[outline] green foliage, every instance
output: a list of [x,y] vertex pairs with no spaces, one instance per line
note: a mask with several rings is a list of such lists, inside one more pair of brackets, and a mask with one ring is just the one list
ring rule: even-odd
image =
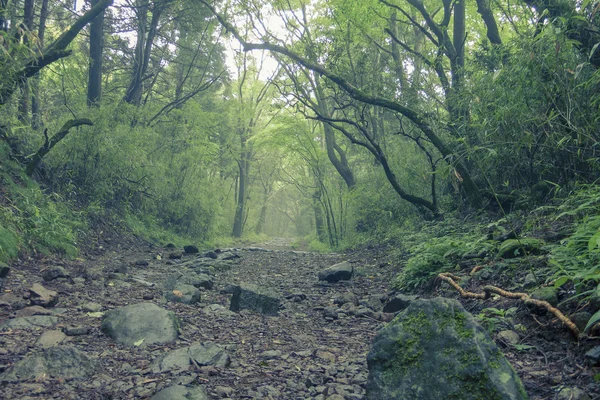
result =
[[3,172],[0,176],[0,185],[3,189],[0,199],[0,259],[4,261],[15,258],[21,250],[40,252],[46,254],[53,252],[63,254],[70,257],[76,256],[78,252],[77,241],[80,234],[86,227],[83,217],[72,210],[72,205],[66,203],[62,197],[55,193],[46,193],[33,181],[27,177],[19,166],[10,161],[5,161],[0,167]]
[[[451,271],[456,268],[457,261],[463,256],[467,254],[478,254],[491,251],[495,245],[493,242],[488,241],[486,237],[476,233],[458,235],[456,234],[430,238],[410,247],[410,252],[412,255],[408,260],[405,267],[396,277],[393,283],[394,287],[403,290],[413,290],[429,284],[439,273]],[[419,239],[423,240],[423,235],[418,235]]]
[[509,329],[513,329],[513,317],[516,315],[517,307],[511,307],[505,310],[491,307],[489,308],[484,308],[477,316],[477,318],[482,325],[491,333],[495,332],[498,328]]

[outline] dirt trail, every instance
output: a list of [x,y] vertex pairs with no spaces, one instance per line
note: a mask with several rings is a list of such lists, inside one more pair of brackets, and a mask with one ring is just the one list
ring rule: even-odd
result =
[[[366,355],[373,336],[381,322],[376,315],[357,317],[342,312],[327,319],[323,311],[332,305],[335,298],[352,291],[359,299],[372,301],[387,291],[391,272],[379,267],[379,260],[375,254],[346,256],[335,254],[322,254],[284,250],[290,243],[285,240],[277,240],[263,245],[271,250],[239,250],[233,267],[216,273],[214,289],[203,290],[201,304],[189,305],[164,302],[162,284],[167,276],[178,269],[178,264],[195,255],[183,255],[183,260],[169,260],[169,250],[123,244],[108,250],[101,248],[85,261],[69,263],[48,259],[16,265],[4,289],[20,297],[35,281],[60,293],[60,301],[52,311],[59,317],[59,324],[53,328],[8,330],[0,335],[0,369],[5,369],[26,355],[40,351],[35,342],[44,331],[76,325],[90,328],[87,335],[66,337],[70,344],[101,362],[102,369],[90,380],[61,382],[41,377],[37,382],[11,383],[2,387],[2,398],[12,399],[29,398],[94,399],[133,399],[148,398],[161,389],[180,382],[202,385],[212,397],[282,399],[327,398],[336,394],[345,399],[363,399],[367,376]],[[103,311],[148,300],[176,313],[181,322],[181,338],[173,345],[150,348],[129,348],[116,344],[100,331],[101,318],[81,309],[83,303],[92,302],[100,304]],[[234,362],[227,369],[192,367],[182,373],[153,374],[148,364],[167,351],[199,342],[213,342],[226,349]],[[238,313],[228,312],[230,295],[222,290],[229,285],[243,282],[273,288],[280,293],[284,307],[277,317],[267,317],[245,310]],[[317,271],[349,258],[358,272],[352,281],[334,284],[318,283]],[[39,270],[58,264],[64,265],[74,280],[42,281]],[[4,312],[0,317],[0,323],[16,314]]]
[[[201,303],[193,305],[165,302],[163,284],[168,276],[181,269],[181,264],[198,256],[184,254],[181,259],[169,259],[170,253],[179,251],[153,247],[135,240],[101,240],[81,259],[69,262],[54,258],[31,259],[14,265],[4,287],[4,297],[13,295],[12,303],[0,299],[0,324],[17,316],[24,306],[23,294],[36,282],[59,293],[60,301],[50,310],[59,320],[53,327],[0,330],[0,373],[25,357],[42,351],[36,343],[44,332],[76,326],[83,328],[84,334],[67,337],[64,343],[73,346],[99,362],[101,366],[90,380],[61,381],[42,376],[34,381],[0,384],[0,399],[148,399],[162,389],[177,384],[200,385],[213,398],[252,399],[364,400],[367,376],[366,355],[374,336],[388,314],[382,314],[380,298],[389,292],[396,266],[388,264],[386,249],[376,247],[349,254],[321,254],[289,250],[290,240],[278,239],[262,245],[262,249],[250,248],[232,251],[237,255],[229,267],[215,272],[213,289],[202,291]],[[597,342],[591,341],[578,344],[567,333],[545,316],[537,316],[513,301],[499,298],[486,301],[462,301],[468,310],[477,315],[485,306],[503,310],[518,306],[515,318],[504,318],[496,324],[526,324],[527,333],[516,347],[509,346],[498,336],[494,337],[521,377],[532,400],[552,399],[561,387],[582,387],[595,399],[600,391],[593,379],[596,369],[585,366],[583,354]],[[182,324],[179,339],[170,345],[129,348],[115,343],[100,330],[101,316],[86,309],[88,302],[96,303],[102,311],[143,302],[152,302],[176,313]],[[222,368],[193,365],[183,372],[155,373],[150,366],[154,360],[174,349],[207,342],[215,343],[230,353],[232,365]],[[236,313],[229,311],[230,294],[224,290],[231,284],[252,283],[279,293],[283,306],[278,316],[268,317],[246,310]],[[318,282],[317,271],[343,260],[351,261],[356,273],[352,280],[334,284]],[[44,282],[41,277],[43,271],[55,265],[63,265],[72,278]],[[452,289],[438,286],[425,297],[440,295],[458,297]],[[334,305],[334,300],[347,295],[359,304]]]

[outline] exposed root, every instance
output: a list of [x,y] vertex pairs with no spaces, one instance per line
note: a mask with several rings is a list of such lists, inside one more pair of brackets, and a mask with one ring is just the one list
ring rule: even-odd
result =
[[554,307],[548,302],[531,298],[527,293],[514,292],[510,292],[494,286],[488,285],[483,288],[484,293],[475,293],[464,290],[456,281],[459,277],[450,273],[440,273],[438,277],[449,284],[459,292],[462,297],[466,298],[487,299],[494,293],[506,298],[519,299],[526,304],[530,304],[540,308],[545,309],[552,314],[571,331],[577,339],[579,336],[580,332],[576,325],[558,309]]

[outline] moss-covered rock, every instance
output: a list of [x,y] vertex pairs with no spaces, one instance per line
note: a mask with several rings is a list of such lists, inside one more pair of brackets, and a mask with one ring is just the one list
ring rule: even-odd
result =
[[531,293],[531,297],[534,299],[545,301],[549,303],[553,306],[556,306],[558,303],[558,292],[556,288],[552,287],[542,287],[537,289]]
[[366,398],[374,400],[410,399],[415,400],[442,399],[479,400],[516,400],[527,399],[527,395],[520,380],[510,365],[504,358],[496,345],[486,332],[462,306],[457,300],[438,298],[430,300],[415,300],[377,335],[368,357],[369,375]]
[[503,242],[499,249],[498,254],[498,258],[514,258],[523,256],[527,254],[540,254],[542,246],[546,243],[542,240],[533,238],[522,238],[520,239],[510,239]]

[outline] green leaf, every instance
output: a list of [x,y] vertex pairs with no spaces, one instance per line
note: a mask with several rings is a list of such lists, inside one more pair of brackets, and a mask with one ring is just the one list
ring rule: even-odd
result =
[[591,252],[597,247],[600,247],[600,231],[599,231],[591,237],[588,243],[588,251]]
[[587,332],[596,322],[600,321],[600,311],[597,311],[590,319],[587,324],[584,330],[584,332]]
[[134,346],[137,347],[138,347],[144,342],[145,338],[142,339],[138,341],[134,342]]
[[561,277],[560,277],[555,281],[553,286],[556,288],[558,288],[560,287],[569,281],[573,279],[572,278],[568,276],[563,276]]
[[535,348],[535,346],[528,345],[524,344],[514,344],[513,346],[516,350],[520,351],[524,351],[529,350]]

